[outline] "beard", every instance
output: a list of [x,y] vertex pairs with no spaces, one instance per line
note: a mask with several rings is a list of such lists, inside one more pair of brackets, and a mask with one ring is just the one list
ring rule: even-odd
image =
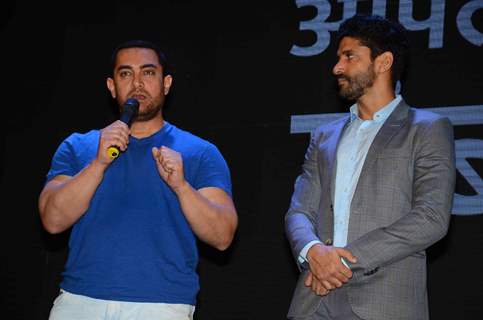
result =
[[159,116],[160,112],[162,108],[162,104],[160,103],[154,103],[153,101],[149,101],[145,108],[139,110],[139,111],[134,120],[138,122],[143,122],[148,121],[158,116]]
[[373,64],[370,64],[365,72],[361,72],[356,74],[352,77],[344,75],[338,75],[337,78],[346,80],[348,82],[344,85],[339,85],[340,89],[339,93],[341,97],[342,97],[348,100],[356,100],[360,98],[365,93],[366,89],[371,87],[374,83],[376,75],[373,69]]
[[[132,121],[141,122],[145,122],[153,119],[160,115],[165,99],[165,95],[160,95],[154,98],[146,92],[141,93],[145,98],[142,100],[138,100],[140,103],[138,114],[134,116]],[[134,93],[127,95],[131,97],[136,97]]]

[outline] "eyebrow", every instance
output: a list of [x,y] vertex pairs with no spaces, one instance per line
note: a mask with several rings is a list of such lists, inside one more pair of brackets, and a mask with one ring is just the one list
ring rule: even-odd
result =
[[141,66],[141,69],[150,68],[157,68],[157,65],[153,64],[145,64]]
[[[117,67],[117,71],[124,69],[126,69],[133,70],[134,68],[132,66],[128,65],[121,65]],[[145,64],[140,67],[141,69],[152,68],[156,68],[158,67],[154,64]]]
[[354,50],[350,49],[349,50],[345,50],[341,52],[341,55],[346,55],[355,53],[354,52]]

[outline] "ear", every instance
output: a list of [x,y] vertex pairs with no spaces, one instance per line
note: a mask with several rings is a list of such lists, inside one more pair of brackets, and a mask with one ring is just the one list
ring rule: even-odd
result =
[[376,57],[375,62],[375,68],[377,73],[384,73],[390,71],[393,63],[394,58],[392,53],[388,51],[385,52]]
[[163,79],[164,96],[168,94],[173,81],[173,79],[171,75],[166,75]]
[[110,91],[112,98],[116,99],[116,93],[114,81],[112,78],[107,78],[106,82],[108,90]]

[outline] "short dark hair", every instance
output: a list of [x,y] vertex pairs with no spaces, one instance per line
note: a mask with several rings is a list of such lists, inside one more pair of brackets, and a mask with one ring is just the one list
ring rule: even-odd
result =
[[166,56],[157,45],[149,41],[143,40],[131,40],[124,42],[117,46],[114,50],[111,57],[111,64],[110,73],[112,77],[116,62],[117,55],[119,51],[123,49],[134,48],[145,48],[154,50],[158,56],[158,60],[162,68],[163,76],[171,74],[167,60]]
[[358,14],[346,20],[340,25],[337,37],[337,45],[345,37],[349,37],[357,39],[365,46],[371,50],[371,59],[373,60],[381,54],[388,51],[392,53],[394,59],[391,73],[393,86],[395,86],[396,82],[404,78],[408,58],[409,44],[407,37],[406,30],[400,23],[386,19],[377,15],[364,15]]

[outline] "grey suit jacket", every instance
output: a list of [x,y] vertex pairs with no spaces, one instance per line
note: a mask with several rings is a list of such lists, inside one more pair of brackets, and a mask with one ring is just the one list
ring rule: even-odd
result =
[[[449,224],[455,180],[455,163],[453,129],[449,120],[430,112],[411,108],[402,100],[377,134],[368,152],[351,204],[347,249],[358,258],[358,262],[350,266],[354,275],[347,285],[350,305],[359,318],[370,320],[404,320],[428,319],[426,280],[426,249],[445,235]],[[348,117],[320,127],[312,135],[305,157],[302,172],[296,181],[290,207],[285,218],[286,233],[296,260],[301,250],[309,241],[318,239],[328,244],[332,243],[334,219],[332,207],[336,151],[341,134],[348,123]],[[309,316],[315,312],[324,297],[317,296],[303,284],[307,271],[301,266],[301,273],[297,283],[288,314],[288,318]]]

